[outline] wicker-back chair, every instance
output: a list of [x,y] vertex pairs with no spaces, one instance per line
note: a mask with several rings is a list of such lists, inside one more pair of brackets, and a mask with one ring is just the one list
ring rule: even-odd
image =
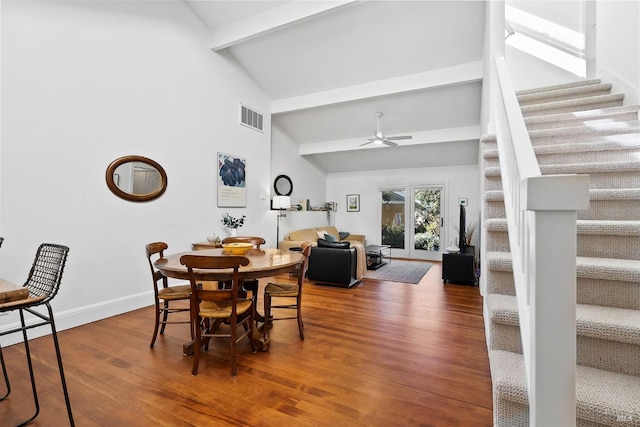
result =
[[[40,409],[27,334],[27,330],[48,324],[51,328],[66,406],[70,423],[73,427],[74,422],[64,372],[59,344],[52,309],[49,302],[57,295],[60,285],[69,250],[66,246],[48,243],[44,243],[39,246],[27,280],[24,286],[30,291],[26,299],[0,304],[0,313],[18,310],[20,316],[21,326],[2,332],[0,336],[15,332],[22,331],[24,344],[26,353],[35,406],[35,413],[28,419],[18,425],[27,424],[36,418]],[[1,400],[7,398],[11,391],[10,385],[0,345],[0,356],[7,392]],[[38,322],[27,325],[25,319],[25,311],[38,318]],[[48,315],[35,310],[39,306],[46,306]]]

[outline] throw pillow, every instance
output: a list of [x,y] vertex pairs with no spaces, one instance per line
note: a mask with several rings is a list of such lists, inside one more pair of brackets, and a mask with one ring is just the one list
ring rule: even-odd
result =
[[350,237],[350,233],[348,232],[341,232],[343,231],[339,232],[339,239],[342,240],[348,237],[349,235]]
[[334,236],[330,234],[327,233],[323,235],[324,239],[330,242],[338,242],[339,240]]
[[318,231],[317,232],[317,237],[320,238],[324,238],[324,237],[326,234],[327,233],[326,230],[320,230]]
[[330,242],[324,239],[318,239],[317,241],[317,245],[318,247],[322,247],[340,249],[349,249],[350,247],[350,242]]

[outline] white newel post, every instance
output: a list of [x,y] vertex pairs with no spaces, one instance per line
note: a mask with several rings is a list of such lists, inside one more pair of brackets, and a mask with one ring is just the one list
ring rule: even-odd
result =
[[589,177],[585,175],[556,175],[531,178],[525,181],[523,201],[530,240],[525,251],[527,260],[525,276],[527,281],[530,319],[529,324],[529,401],[531,426],[549,426],[554,425],[575,426],[576,420],[575,391],[576,367],[576,269],[577,242],[576,210],[589,209]]

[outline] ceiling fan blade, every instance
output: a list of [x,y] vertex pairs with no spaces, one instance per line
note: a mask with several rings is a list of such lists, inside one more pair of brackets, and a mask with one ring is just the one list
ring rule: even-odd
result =
[[404,136],[400,136],[388,137],[385,139],[392,140],[403,140],[412,139],[412,136],[406,135]]
[[374,141],[373,140],[369,140],[369,141],[359,145],[360,146],[362,146],[370,144]]
[[386,138],[382,140],[382,144],[383,143],[389,146],[398,146],[398,144],[389,140],[390,139]]

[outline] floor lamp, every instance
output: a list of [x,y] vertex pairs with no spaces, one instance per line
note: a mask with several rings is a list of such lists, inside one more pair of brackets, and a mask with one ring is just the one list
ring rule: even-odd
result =
[[277,222],[277,234],[276,238],[277,242],[277,248],[279,248],[279,243],[280,231],[279,233],[281,219],[286,217],[285,210],[289,209],[291,205],[291,201],[289,196],[274,196],[273,199],[272,208],[279,210]]

